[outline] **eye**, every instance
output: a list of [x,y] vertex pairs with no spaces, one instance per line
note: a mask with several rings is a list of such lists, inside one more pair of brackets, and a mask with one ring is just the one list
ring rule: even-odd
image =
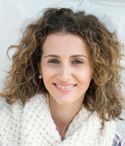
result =
[[76,59],[71,62],[74,64],[83,64],[84,62],[85,61],[78,59]]
[[56,59],[52,59],[48,61],[48,63],[59,64],[60,62]]

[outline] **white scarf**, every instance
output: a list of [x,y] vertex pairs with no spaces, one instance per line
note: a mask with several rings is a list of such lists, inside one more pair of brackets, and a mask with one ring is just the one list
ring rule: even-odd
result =
[[13,126],[11,126],[11,133],[13,135],[17,129],[19,131],[15,133],[15,137],[11,138],[11,142],[9,143],[9,139],[6,140],[8,140],[7,144],[3,145],[4,146],[112,146],[113,139],[115,134],[115,129],[116,125],[114,121],[110,121],[105,123],[105,125],[104,129],[102,133],[100,133],[101,123],[101,121],[96,112],[91,113],[83,107],[81,110],[76,116],[70,124],[66,133],[65,136],[64,140],[62,141],[58,131],[57,132],[56,126],[52,118],[47,100],[45,99],[47,98],[42,95],[36,95],[27,102],[26,103],[24,108],[21,108],[17,105],[18,109],[12,110],[19,113],[14,115],[20,115],[20,119],[19,117],[14,119],[14,116],[13,119]]

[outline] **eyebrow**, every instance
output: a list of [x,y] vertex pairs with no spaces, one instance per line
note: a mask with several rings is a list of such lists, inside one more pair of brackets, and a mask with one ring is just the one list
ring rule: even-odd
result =
[[[75,55],[69,56],[72,58],[83,57],[87,59],[89,58],[87,56],[78,54],[79,55]],[[61,58],[60,56],[51,54],[50,55],[46,55],[44,58],[52,57]]]

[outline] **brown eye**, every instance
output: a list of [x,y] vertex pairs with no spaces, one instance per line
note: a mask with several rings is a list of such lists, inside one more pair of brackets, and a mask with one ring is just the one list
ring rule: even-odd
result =
[[83,64],[85,62],[77,59],[75,60],[73,60],[72,63],[75,64]]
[[59,64],[60,62],[56,59],[52,59],[48,61],[48,63]]

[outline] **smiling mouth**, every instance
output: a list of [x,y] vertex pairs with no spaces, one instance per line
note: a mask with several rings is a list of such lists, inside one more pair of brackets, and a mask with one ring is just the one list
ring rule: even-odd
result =
[[73,89],[76,85],[77,84],[63,84],[53,83],[53,85],[57,87],[59,89],[63,91],[69,91]]

